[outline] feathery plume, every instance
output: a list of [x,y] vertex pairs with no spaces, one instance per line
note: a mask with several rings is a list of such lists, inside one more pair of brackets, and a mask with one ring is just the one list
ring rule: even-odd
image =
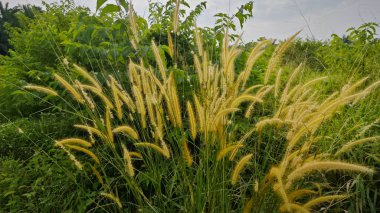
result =
[[83,170],[83,166],[76,158],[73,154],[62,145],[57,145],[66,152],[69,157],[71,161],[73,161],[75,166],[80,170]]
[[174,33],[177,33],[179,23],[179,19],[180,3],[181,3],[180,0],[176,0],[176,4],[175,11],[173,15],[173,29]]
[[93,100],[84,89],[82,86],[82,84],[77,80],[73,81],[75,82],[75,87],[79,88],[81,93],[83,96],[85,100],[85,102],[89,103],[88,104],[88,106],[94,113],[95,108],[95,104]]
[[202,39],[200,35],[199,29],[196,26],[194,30],[195,38],[195,42],[198,50],[198,54],[199,56],[203,56],[203,52],[204,52]]
[[352,141],[344,145],[341,149],[337,151],[335,155],[340,155],[340,154],[348,151],[352,149],[352,147],[363,144],[364,143],[369,142],[373,142],[378,141],[380,140],[380,136],[372,136],[374,137],[370,137],[357,140],[356,141]]
[[129,176],[132,177],[135,175],[134,168],[132,164],[132,161],[130,153],[124,144],[122,144],[123,153],[123,157],[126,165],[126,170]]
[[85,148],[79,146],[73,145],[66,145],[67,148],[68,146],[68,148],[76,150],[84,153],[91,157],[98,165],[100,162],[99,158],[92,152],[89,150]]
[[133,38],[131,41],[132,45],[135,50],[137,50],[138,44],[140,40],[139,38],[138,29],[137,27],[135,15],[136,15],[134,11],[133,6],[132,4],[129,4],[128,19],[130,26],[132,27],[130,28],[132,32]]
[[174,81],[174,77],[171,73],[170,80],[171,78],[171,84],[169,89],[170,99],[171,104],[173,107],[173,111],[176,123],[179,128],[182,128],[181,110],[181,109],[178,97],[176,86]]
[[348,163],[337,161],[311,161],[313,162],[306,163],[304,164],[300,167],[291,172],[287,177],[288,183],[290,183],[312,171],[317,170],[344,170],[348,171],[365,173],[370,174],[374,173],[374,170],[370,168],[364,166]]
[[263,85],[261,84],[257,84],[259,85],[254,85],[244,90],[243,94],[246,95],[253,91],[254,90],[258,88],[263,87]]
[[185,137],[184,139],[183,137],[182,144],[183,156],[188,166],[192,166],[193,161],[190,150],[189,149],[188,144]]
[[54,78],[71,94],[74,98],[76,100],[80,103],[84,103],[85,101],[78,91],[70,84],[63,78],[57,74],[54,74]]
[[106,198],[112,200],[121,210],[122,206],[122,205],[119,198],[114,195],[110,193],[107,193],[103,192],[99,194]]
[[109,108],[108,107],[104,110],[106,111],[105,120],[105,125],[107,133],[107,137],[110,142],[111,142],[111,146],[114,147],[114,143],[113,145],[114,140],[113,133],[112,134],[111,119],[111,113]]
[[241,74],[241,80],[238,78],[239,80],[237,80],[237,86],[239,86],[240,82],[240,81],[242,82],[242,86],[240,87],[244,88],[249,77],[251,73],[252,69],[254,65],[258,59],[264,52],[265,47],[270,43],[270,40],[264,40],[255,45],[255,46],[248,57],[247,62],[246,62],[244,71]]
[[280,83],[281,81],[282,69],[280,68],[277,74],[274,88],[274,93],[275,97],[277,97],[279,92]]
[[168,41],[169,53],[171,58],[175,57],[174,56],[174,48],[173,39],[169,30],[169,28],[167,32]]
[[236,112],[240,110],[239,108],[229,108],[222,110],[216,114],[215,118],[213,119],[212,123],[208,124],[212,126],[213,125],[214,125],[218,124],[220,119],[225,116],[231,113],[232,113]]
[[147,142],[141,142],[139,143],[138,143],[133,144],[137,147],[142,147],[151,148],[161,154],[166,158],[170,158],[170,154],[168,154],[168,152],[163,148],[162,148],[159,146],[155,144]]
[[263,102],[263,100],[255,96],[249,95],[242,95],[240,96],[234,100],[233,101],[231,104],[232,109],[233,108],[236,108],[240,106],[241,103],[246,102],[259,102],[259,103]]
[[205,125],[204,110],[198,98],[194,93],[193,95],[195,103],[195,107],[197,112],[199,123],[200,130],[201,132],[204,131]]
[[99,182],[100,183],[102,184],[100,185],[104,185],[104,181],[102,177],[99,172],[94,166],[90,165],[90,166],[92,170]]
[[105,96],[103,92],[95,87],[88,85],[81,85],[82,88],[86,90],[88,90],[94,93],[95,94],[102,100],[106,107],[110,108],[108,109],[113,109],[114,107],[111,101]]
[[223,159],[227,154],[236,149],[242,148],[244,146],[241,144],[233,144],[235,145],[231,145],[226,147],[219,151],[219,152],[216,159],[218,160],[216,161],[219,161]]
[[131,112],[134,113],[136,109],[136,107],[132,100],[132,99],[125,91],[121,92],[122,91],[117,91],[118,94],[122,102],[125,103]]
[[123,133],[137,140],[139,138],[138,134],[132,127],[128,126],[120,126],[116,128],[111,132],[116,133]]
[[24,89],[33,90],[40,92],[45,93],[49,95],[56,96],[58,96],[58,93],[54,90],[50,88],[46,87],[32,85],[28,85],[23,87]]
[[74,67],[77,72],[83,77],[87,80],[91,82],[93,86],[95,86],[98,90],[102,91],[102,88],[96,79],[89,74],[87,70],[86,70],[82,67],[78,66],[77,64],[73,64]]
[[93,144],[85,140],[77,138],[66,138],[68,139],[63,139],[59,141],[56,141],[56,145],[59,146],[63,146],[70,145],[74,144],[83,146],[84,147],[91,147],[92,145]]
[[111,89],[115,105],[117,113],[117,117],[119,118],[120,121],[123,117],[122,106],[122,102],[120,101],[118,88],[117,88],[116,84],[116,80],[111,76],[110,77],[111,85]]
[[283,91],[283,93],[280,100],[282,102],[286,102],[286,101],[290,96],[290,94],[288,94],[288,90],[289,90],[292,83],[295,78],[299,73],[302,69],[304,65],[302,62],[292,73],[288,80],[287,79],[287,83]]
[[146,111],[142,95],[140,90],[137,86],[133,85],[133,88],[132,88],[134,96],[135,97],[137,110],[140,115],[141,120],[143,128],[146,128]]
[[143,159],[143,157],[140,153],[136,152],[133,152],[129,151],[129,155],[132,157],[137,157],[135,158]]
[[151,48],[154,54],[155,60],[157,64],[162,78],[165,80],[167,79],[166,72],[166,70],[164,66],[163,61],[162,59],[158,48],[154,41],[152,39]]
[[241,159],[237,164],[234,169],[231,178],[231,182],[234,186],[236,184],[238,179],[239,175],[243,169],[253,156],[253,154],[249,154],[245,156],[241,158]]
[[299,31],[296,33],[284,42],[281,44],[277,46],[273,55],[269,61],[268,64],[268,66],[265,72],[264,83],[265,84],[267,84],[269,80],[271,73],[275,70],[276,70],[285,52],[288,48],[292,42],[301,31]]
[[187,110],[189,121],[190,130],[192,138],[193,139],[195,139],[197,134],[196,129],[196,122],[193,108],[190,102],[188,100],[187,105]]
[[97,128],[86,125],[82,125],[76,124],[78,125],[74,125],[74,127],[85,130],[94,134],[103,139],[106,139],[106,136],[99,130]]

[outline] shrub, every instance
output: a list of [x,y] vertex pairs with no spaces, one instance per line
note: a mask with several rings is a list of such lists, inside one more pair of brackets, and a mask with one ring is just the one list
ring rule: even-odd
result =
[[76,119],[76,118],[64,113],[43,113],[39,117],[23,118],[15,121],[11,121],[0,124],[0,157],[8,157],[14,159],[26,160],[42,150],[46,151],[51,149],[53,146],[52,139],[56,137],[63,137],[64,135],[76,133],[72,130],[71,125]]

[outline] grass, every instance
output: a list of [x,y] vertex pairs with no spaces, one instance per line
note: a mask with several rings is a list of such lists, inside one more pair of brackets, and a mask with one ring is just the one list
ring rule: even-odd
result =
[[[80,67],[72,65],[84,79],[71,82],[56,74],[55,78],[74,100],[80,104],[80,111],[83,124],[75,126],[87,131],[89,135],[85,138],[69,138],[56,142],[69,156],[78,169],[86,171],[88,167],[101,185],[98,193],[113,203],[114,208],[147,211],[182,211],[192,209],[199,211],[228,211],[232,209],[244,209],[244,211],[259,211],[269,207],[254,204],[258,200],[266,199],[270,187],[277,195],[279,200],[278,207],[279,211],[289,212],[293,211],[310,212],[322,204],[347,199],[351,195],[328,188],[318,192],[303,181],[311,173],[316,171],[337,170],[373,175],[375,171],[370,167],[345,161],[325,151],[319,151],[315,147],[316,143],[324,139],[316,133],[346,105],[358,103],[377,88],[379,81],[363,87],[366,78],[344,85],[340,91],[324,98],[315,90],[314,85],[324,81],[327,77],[315,78],[305,82],[296,81],[305,66],[300,65],[287,75],[284,83],[280,75],[274,76],[274,86],[270,83],[273,75],[283,54],[297,34],[282,44],[278,46],[268,64],[263,85],[251,85],[247,84],[254,63],[262,53],[267,41],[256,44],[248,58],[244,70],[235,73],[234,62],[240,53],[238,46],[230,46],[226,35],[219,66],[215,66],[209,61],[207,52],[201,49],[194,56],[196,77],[191,80],[193,87],[183,86],[191,90],[192,97],[184,98],[172,73],[167,73],[154,41],[152,47],[158,67],[158,72],[151,68],[140,58],[140,64],[129,61],[129,83],[123,86],[117,81],[117,77],[109,76],[107,85],[102,86],[93,76]],[[276,143],[284,143],[280,152],[282,157],[271,160],[268,147],[277,147]],[[255,120],[246,131],[237,132],[235,121]],[[255,113],[255,108],[271,101],[267,114]],[[50,94],[59,94],[49,88],[27,86],[27,88]],[[261,175],[250,176],[247,168],[253,163]],[[267,134],[274,131],[281,133],[275,141]],[[352,142],[343,146],[337,153],[343,153]],[[245,141],[252,138],[258,138],[253,144]],[[58,96],[69,103],[69,96]],[[258,158],[268,163],[260,164]],[[196,42],[202,42],[198,35]]]
[[[170,31],[167,35],[169,58],[174,61],[176,69],[169,69],[158,45],[152,40],[150,47],[154,59],[153,63],[144,57],[128,62],[126,76],[104,72],[96,76],[66,59],[62,65],[66,74],[54,74],[53,82],[47,81],[43,85],[59,85],[53,88],[28,84],[23,88],[37,97],[46,94],[45,102],[60,103],[54,108],[64,114],[46,114],[36,121],[25,118],[14,122],[10,121],[0,126],[1,150],[0,210],[9,212],[28,211],[38,211],[47,212],[56,210],[81,212],[90,211],[125,212],[177,212],[181,211],[208,212],[293,212],[334,211],[347,210],[351,212],[379,211],[379,145],[379,79],[370,73],[370,78],[359,72],[328,71],[322,72],[311,69],[307,62],[296,64],[282,62],[298,33],[276,46],[271,56],[266,49],[272,42],[264,40],[245,51],[226,34],[217,59],[205,47],[203,35],[195,28],[194,37],[193,64],[188,65],[175,63],[181,57]],[[141,41],[133,11],[129,17],[133,35],[133,47],[137,52]],[[176,2],[173,27],[175,33],[179,24],[178,12],[180,0]],[[184,71],[184,79],[179,79],[177,74],[178,69]]]

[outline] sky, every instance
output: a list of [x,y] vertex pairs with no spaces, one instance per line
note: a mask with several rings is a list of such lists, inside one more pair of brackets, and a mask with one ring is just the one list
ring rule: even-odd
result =
[[[301,29],[302,30],[301,37],[306,38],[325,39],[329,38],[332,33],[343,35],[348,27],[357,27],[366,22],[380,22],[380,0],[254,0],[254,15],[252,19],[246,23],[242,30],[239,29],[239,33],[243,33],[243,40],[247,41],[251,41],[263,36],[269,38],[285,39]],[[207,10],[197,19],[198,26],[212,26],[216,18],[212,16],[219,12],[232,13],[236,12],[239,6],[250,0],[188,0],[193,9],[195,5],[203,1],[207,1]],[[147,17],[148,9],[148,0],[132,0],[132,1],[137,12],[140,16]],[[9,2],[11,6],[28,3],[30,4],[41,5],[41,0],[0,0],[4,3]],[[95,11],[96,0],[74,0],[77,5],[86,6]],[[54,2],[57,0],[45,0],[46,3]],[[165,2],[165,0],[150,0],[155,1]],[[107,0],[111,2],[114,0]]]

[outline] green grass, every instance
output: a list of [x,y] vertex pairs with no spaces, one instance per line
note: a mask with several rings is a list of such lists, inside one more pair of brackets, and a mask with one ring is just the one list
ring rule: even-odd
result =
[[[352,195],[346,199],[323,203],[312,207],[309,211],[343,212],[380,212],[380,154],[379,142],[363,144],[339,156],[334,155],[340,147],[351,141],[380,134],[380,87],[375,88],[371,94],[355,103],[345,102],[335,109],[330,118],[320,124],[314,133],[305,134],[296,146],[289,148],[288,134],[295,123],[265,125],[260,134],[257,125],[260,121],[271,118],[285,106],[293,107],[296,112],[301,109],[291,103],[283,106],[280,99],[295,68],[302,62],[305,66],[294,79],[288,90],[322,76],[329,78],[310,87],[318,95],[312,100],[316,107],[334,91],[344,91],[342,87],[369,75],[368,80],[352,93],[361,91],[372,83],[380,80],[379,41],[369,37],[351,38],[351,43],[320,41],[298,40],[291,44],[278,64],[271,64],[271,57],[280,45],[269,45],[249,72],[246,88],[240,88],[236,95],[232,95],[229,83],[235,84],[236,80],[227,79],[231,74],[238,75],[243,71],[250,52],[256,43],[235,46],[243,51],[235,60],[233,45],[227,52],[223,52],[221,34],[213,39],[212,29],[202,29],[206,45],[201,45],[189,38],[195,34],[193,26],[183,26],[184,33],[173,34],[175,44],[168,43],[166,30],[170,31],[170,22],[164,33],[155,31],[144,25],[141,19],[137,20],[142,32],[140,46],[136,50],[124,42],[119,49],[114,49],[113,54],[118,55],[123,47],[127,48],[136,66],[140,65],[139,56],[146,67],[137,69],[137,75],[131,78],[131,67],[126,68],[131,62],[121,57],[92,57],[87,51],[73,51],[70,47],[75,40],[76,48],[81,49],[84,45],[90,52],[100,48],[80,44],[73,36],[81,33],[75,28],[66,29],[77,17],[75,8],[65,8],[72,12],[65,16],[60,7],[55,7],[40,19],[28,21],[32,27],[23,29],[14,33],[15,52],[10,56],[1,58],[0,71],[0,87],[0,212],[171,212],[243,212],[252,203],[250,212],[290,212],[289,205],[280,190],[297,163],[299,167],[308,163],[305,159],[320,154],[331,154],[318,161],[336,161],[362,165],[375,171],[372,175],[342,171],[313,172],[299,179],[286,190],[286,194],[298,189],[314,190],[315,194],[299,198],[293,203],[301,206],[314,198],[339,194]],[[199,98],[201,107],[208,108],[215,97],[223,97],[223,90],[228,91],[221,103],[226,105],[203,113],[203,118],[211,118],[223,110],[231,108],[232,104],[248,87],[263,83],[268,64],[275,68],[270,76],[268,86],[276,84],[277,68],[282,67],[279,98],[272,91],[262,97],[263,103],[255,105],[252,115],[246,119],[244,115],[252,102],[248,101],[237,105],[239,111],[222,115],[223,122],[212,122],[208,127],[217,126],[217,130],[204,131],[200,129],[201,121],[193,93]],[[98,72],[89,72],[90,77],[79,73],[71,66],[61,64],[63,56],[46,47],[42,48],[49,58],[47,64],[20,47],[29,45],[31,52],[40,50],[31,40],[31,35],[48,33],[34,30],[51,23],[44,18],[61,16],[70,24],[52,33],[50,38],[61,45],[62,51],[67,48],[68,60],[76,62],[87,61],[84,65]],[[117,98],[113,93],[112,82],[109,73],[121,84],[119,90],[129,94],[134,105],[138,105],[138,98],[133,88],[140,88],[145,108],[150,100],[159,100],[158,109],[155,113],[162,117],[163,129],[163,141],[170,151],[169,159],[152,148],[135,146],[138,142],[148,142],[156,144],[165,152],[164,145],[160,142],[155,123],[147,111],[145,120],[140,112],[134,112],[124,104],[121,113],[124,118],[118,119]],[[96,155],[100,160],[99,165],[87,154],[66,146],[64,151],[55,145],[55,141],[65,138],[76,137],[92,141],[88,132],[73,128],[74,123],[96,127],[106,138],[94,136],[96,143],[90,147],[82,147]],[[195,69],[193,54],[199,55],[202,46],[211,58],[199,57],[201,66],[213,64],[212,73],[219,73],[217,89],[220,93],[213,93],[211,87],[202,85],[200,71]],[[52,73],[59,73],[83,96],[91,97],[96,107],[92,110],[88,101],[84,104],[77,103],[62,84],[53,80]],[[111,130],[121,125],[128,125],[138,133],[138,139],[120,134],[113,134],[108,129],[107,108],[99,93],[105,96],[116,109],[109,110]],[[222,160],[217,160],[218,153],[227,145],[235,143],[250,130],[254,130],[234,157],[229,154]],[[50,87],[58,92],[60,96],[54,97],[21,89],[26,83],[40,84]],[[131,158],[135,174],[132,178],[128,171],[122,144],[130,151],[140,153],[144,158]],[[249,153],[253,156],[238,176],[236,184],[231,183],[231,176],[238,162]],[[300,162],[289,158],[289,154],[300,149],[309,138],[322,136],[302,155],[295,155]],[[189,117],[186,107],[188,101],[195,110],[197,138],[191,136]],[[100,29],[113,21],[99,15],[94,23],[86,21],[86,27],[96,26]],[[75,80],[95,87],[97,82],[103,90],[88,89],[84,94]],[[162,63],[167,69],[167,78],[160,74],[159,67]],[[188,145],[192,165],[185,156],[185,140]],[[72,155],[84,168],[79,171],[68,153]],[[115,38],[123,37],[124,33],[112,28]],[[156,36],[160,37],[157,48],[150,44]],[[150,81],[148,65],[152,67],[152,75],[158,79]],[[290,114],[288,118],[278,116],[284,121],[298,119]],[[258,88],[248,93],[257,98]],[[102,193],[111,193],[114,198],[105,197]],[[92,167],[101,174],[101,182]],[[173,44],[173,55],[167,53]],[[39,42],[46,42],[39,37],[33,36]],[[162,101],[156,91],[164,94]],[[229,62],[235,67],[223,67]],[[118,207],[118,200],[122,203],[123,209]],[[110,143],[109,134],[115,139]],[[193,49],[193,53],[189,54],[189,47]],[[222,52],[226,56],[218,58]],[[279,170],[286,173],[278,175]],[[87,17],[86,13],[77,13]]]

